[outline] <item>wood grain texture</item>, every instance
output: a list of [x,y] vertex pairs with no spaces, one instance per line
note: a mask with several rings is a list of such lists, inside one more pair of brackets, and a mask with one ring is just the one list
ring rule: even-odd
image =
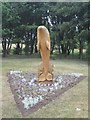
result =
[[53,80],[53,74],[52,70],[53,72],[53,67],[50,62],[50,35],[48,29],[44,26],[39,26],[37,29],[37,37],[38,41],[37,44],[37,48],[40,52],[42,60],[42,63],[39,65],[38,70],[38,80],[41,81],[51,80],[49,81]]

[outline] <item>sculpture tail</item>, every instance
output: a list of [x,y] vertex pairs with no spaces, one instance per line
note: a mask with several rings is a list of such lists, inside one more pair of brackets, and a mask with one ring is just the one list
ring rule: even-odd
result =
[[47,78],[49,67],[49,60],[46,62],[47,61],[43,62],[44,71],[45,79],[46,81],[47,79]]

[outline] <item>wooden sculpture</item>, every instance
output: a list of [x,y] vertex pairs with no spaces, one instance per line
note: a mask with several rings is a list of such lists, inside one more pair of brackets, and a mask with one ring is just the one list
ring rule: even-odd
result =
[[52,81],[53,79],[53,66],[50,62],[50,37],[48,29],[44,26],[39,26],[37,29],[37,38],[38,40],[37,45],[37,49],[40,50],[41,57],[42,59],[42,63],[40,63],[40,65],[38,67],[38,80],[41,81],[47,81],[45,80]]

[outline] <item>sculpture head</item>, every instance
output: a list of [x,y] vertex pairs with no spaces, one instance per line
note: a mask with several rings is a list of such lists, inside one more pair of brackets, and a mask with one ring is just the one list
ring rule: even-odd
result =
[[39,41],[41,40],[45,40],[40,38],[49,38],[49,33],[48,29],[44,26],[39,26],[37,29],[37,37]]
[[41,32],[42,32],[47,29],[45,26],[40,26],[36,29]]

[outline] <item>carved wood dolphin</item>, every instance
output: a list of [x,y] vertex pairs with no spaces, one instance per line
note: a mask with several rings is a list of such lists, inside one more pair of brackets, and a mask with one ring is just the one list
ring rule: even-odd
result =
[[50,53],[50,37],[48,29],[44,26],[39,26],[37,29],[37,38],[38,40],[37,45],[37,49],[40,50],[41,57],[43,62],[43,66],[44,70],[45,80],[47,80],[47,76],[49,71],[49,67]]

